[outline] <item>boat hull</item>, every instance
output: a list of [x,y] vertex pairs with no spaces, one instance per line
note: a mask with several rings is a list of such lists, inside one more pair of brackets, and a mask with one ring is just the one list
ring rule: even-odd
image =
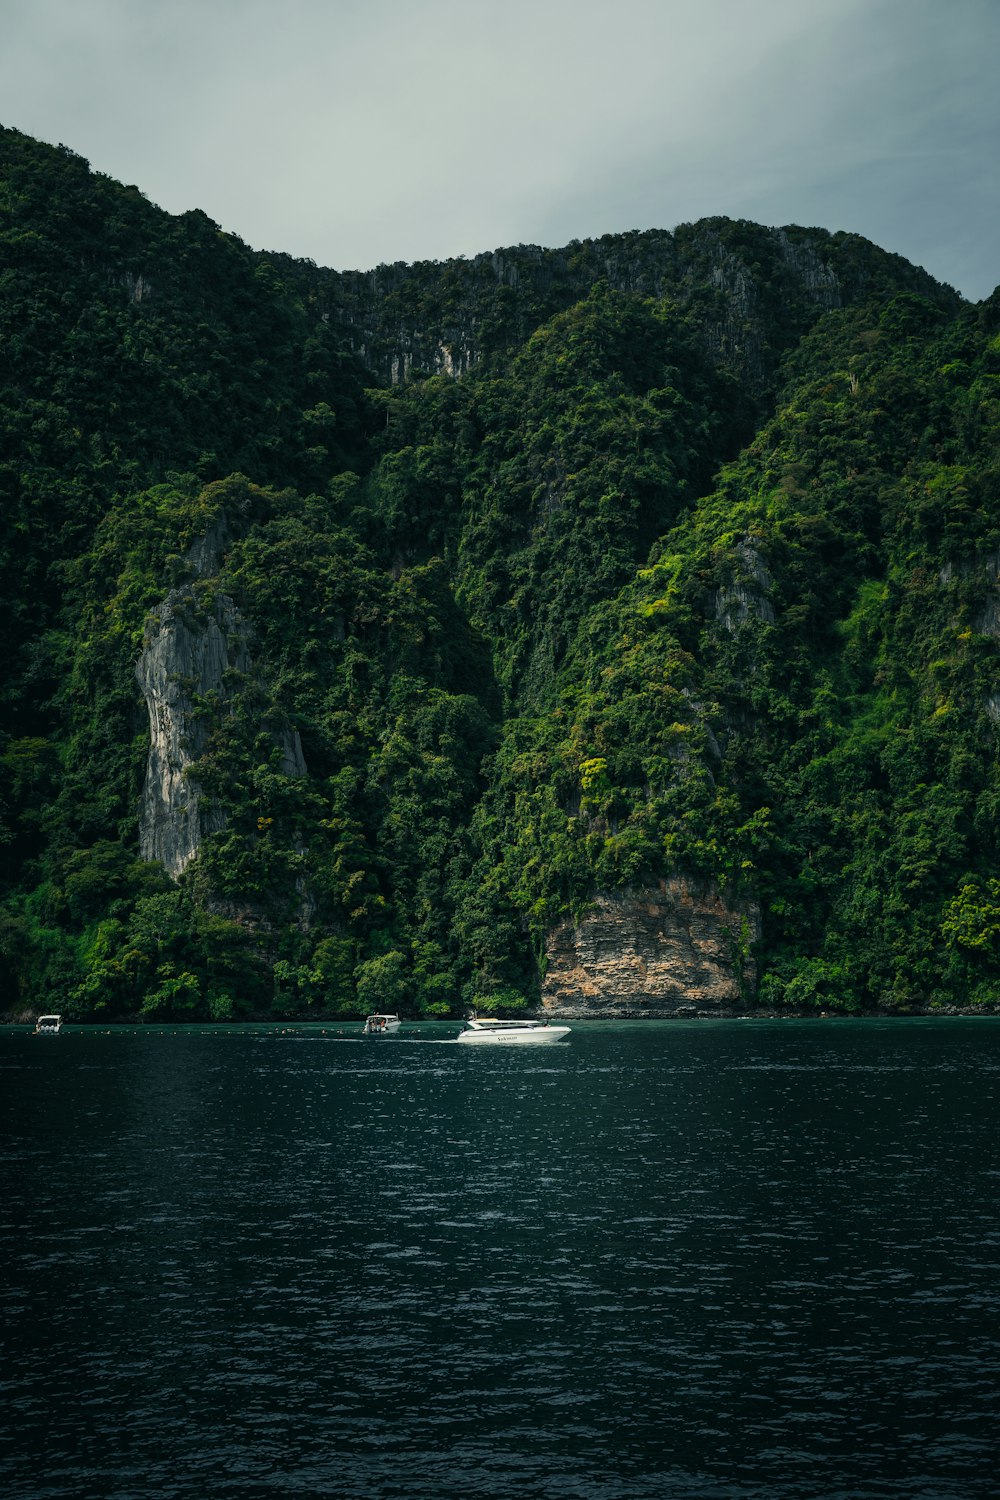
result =
[[465,1045],[538,1045],[551,1044],[561,1040],[569,1034],[570,1030],[569,1026],[549,1026],[536,1028],[505,1031],[467,1030],[459,1034],[457,1041]]

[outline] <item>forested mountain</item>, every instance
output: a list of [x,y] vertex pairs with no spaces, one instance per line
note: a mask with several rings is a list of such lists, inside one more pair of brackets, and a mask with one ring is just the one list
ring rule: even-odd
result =
[[0,559],[3,683],[0,716],[0,968],[8,1015],[49,1008],[77,1017],[329,1016],[377,1006],[419,1015],[458,1014],[465,1005],[616,1015],[742,1009],[909,1010],[1000,1003],[1000,684],[1000,295],[973,307],[914,267],[853,235],[716,220],[547,249],[521,246],[468,260],[340,273],[248,248],[197,212],[171,217],[67,151],[0,130]]

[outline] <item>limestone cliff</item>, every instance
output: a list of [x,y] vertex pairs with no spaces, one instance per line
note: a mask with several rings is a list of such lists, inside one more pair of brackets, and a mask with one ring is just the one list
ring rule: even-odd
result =
[[357,357],[386,382],[401,383],[415,373],[460,375],[481,362],[518,346],[541,324],[586,296],[597,282],[639,296],[671,299],[694,328],[707,355],[716,364],[732,371],[759,397],[769,391],[781,354],[824,312],[865,299],[888,280],[930,297],[944,294],[925,273],[855,237],[795,227],[769,229],[726,219],[709,219],[671,231],[655,230],[608,235],[554,249],[524,244],[454,261],[382,265],[371,271],[334,271],[288,260],[286,264],[323,320],[339,324]]
[[542,988],[542,1005],[548,1014],[594,1018],[661,1017],[710,1013],[727,1014],[742,1007],[753,994],[757,978],[749,947],[760,937],[760,916],[756,905],[728,904],[718,891],[673,878],[650,888],[598,894],[581,922],[564,921],[550,933],[547,945],[547,969]]
[[[140,807],[140,847],[143,859],[159,861],[176,880],[194,857],[204,836],[225,826],[223,810],[203,798],[193,768],[206,747],[211,716],[226,713],[227,673],[249,675],[254,668],[246,642],[246,626],[230,597],[207,588],[205,580],[217,570],[230,533],[224,517],[206,535],[194,543],[184,559],[192,581],[171,591],[149,618],[136,674],[149,713],[150,741]],[[286,776],[303,776],[307,772],[297,731],[288,730],[276,737],[282,758],[281,769]]]
[[731,577],[717,592],[715,599],[715,617],[726,632],[732,635],[748,620],[757,620],[769,625],[774,623],[774,610],[767,595],[773,586],[773,579],[765,561],[750,536],[745,536],[734,545],[730,561]]
[[250,661],[237,633],[235,612],[229,599],[218,597],[210,614],[204,615],[192,590],[173,590],[148,621],[144,647],[135,671],[145,698],[150,721],[150,743],[140,809],[140,846],[143,859],[159,861],[174,878],[180,875],[197,851],[202,836],[224,826],[220,809],[202,804],[197,782],[188,772],[205,748],[206,728],[195,712],[194,697],[224,696],[224,674],[230,666],[246,672]]

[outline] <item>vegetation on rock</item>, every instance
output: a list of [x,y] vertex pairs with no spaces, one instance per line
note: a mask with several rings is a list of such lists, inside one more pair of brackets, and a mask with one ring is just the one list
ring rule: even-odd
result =
[[[190,1019],[351,1014],[375,1007],[434,1017],[469,1003],[513,1009],[537,999],[546,933],[604,892],[686,875],[761,908],[758,1004],[774,1009],[909,1009],[999,1002],[1000,300],[970,307],[918,270],[853,236],[710,221],[667,234],[619,235],[553,252],[524,247],[462,262],[341,274],[251,251],[196,212],[173,219],[73,156],[5,130],[0,135],[1,452],[0,967],[10,1008]],[[139,856],[139,816],[149,728],[135,669],[150,615],[168,595],[195,632],[225,615],[242,633],[221,693],[185,683],[201,749],[186,773],[211,814],[198,853],[177,882]],[[207,534],[221,539],[215,565],[194,564]],[[306,770],[280,749],[297,733]]]

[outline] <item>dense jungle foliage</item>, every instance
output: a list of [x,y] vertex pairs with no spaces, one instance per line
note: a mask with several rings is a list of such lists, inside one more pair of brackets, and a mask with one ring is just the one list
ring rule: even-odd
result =
[[[326,1016],[389,1008],[429,1016],[536,1002],[552,924],[584,912],[596,891],[643,887],[675,872],[761,910],[757,1003],[770,1009],[897,1010],[1000,1004],[1000,686],[1000,295],[974,308],[918,270],[853,236],[712,220],[665,234],[611,236],[554,253],[525,246],[470,261],[344,274],[250,250],[197,212],[171,217],[67,151],[0,130],[0,632],[0,976],[7,1014],[54,1008],[74,1017]],[[183,682],[199,749],[187,774],[205,812],[200,850],[176,881],[139,851],[150,726],[135,668],[166,601],[195,637],[229,621],[229,663],[221,688]],[[212,568],[196,564],[206,535],[222,539]],[[297,734],[306,771],[282,749]]]

